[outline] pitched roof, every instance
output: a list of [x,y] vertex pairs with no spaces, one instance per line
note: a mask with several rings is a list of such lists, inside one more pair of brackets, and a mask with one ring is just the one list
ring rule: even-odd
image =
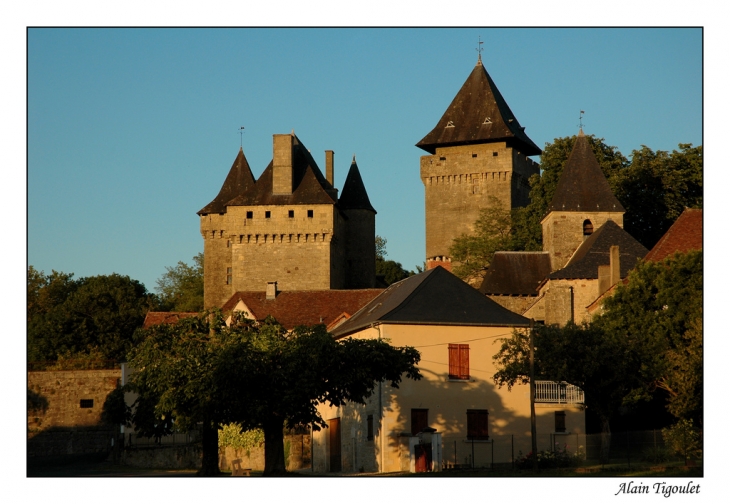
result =
[[625,278],[630,270],[634,268],[637,262],[647,254],[648,250],[623,229],[610,219],[580,245],[564,268],[551,273],[547,278],[552,279],[598,279],[598,265],[610,265],[610,246],[619,245],[620,273],[621,278]]
[[495,253],[479,290],[482,294],[533,296],[538,295],[538,287],[551,271],[550,256],[549,252],[510,252],[503,251]]
[[537,155],[542,152],[525,133],[504,99],[479,59],[475,67],[433,130],[415,145],[434,155],[436,147],[506,141],[508,145],[512,145],[528,156]]
[[357,165],[354,156],[339,200],[340,209],[363,209],[370,210],[377,213],[371,204]]
[[486,297],[451,273],[439,266],[393,284],[344,323],[332,332],[337,338],[377,323],[424,325],[519,326],[529,326],[529,320],[506,309]]
[[659,261],[676,252],[687,252],[693,250],[702,250],[703,226],[703,213],[702,209],[685,209],[683,212],[646,256],[645,261]]
[[252,174],[249,164],[241,147],[237,156],[217,196],[207,205],[200,210],[197,214],[218,213],[224,213],[226,210],[226,203],[232,199],[244,193],[255,186],[255,180]]
[[624,208],[614,195],[602,171],[590,144],[581,129],[566,163],[555,190],[554,195],[549,207],[550,211],[586,211],[625,212]]
[[240,300],[251,310],[250,314],[258,320],[263,320],[269,315],[273,317],[286,329],[291,329],[299,325],[314,325],[322,323],[328,326],[337,320],[343,313],[354,314],[367,303],[383,291],[382,289],[357,289],[353,290],[282,291],[277,294],[275,299],[266,300],[266,292],[240,291],[235,293],[222,307],[223,313],[229,313],[234,310]]
[[146,329],[152,326],[163,324],[174,324],[184,318],[199,316],[197,312],[153,312],[151,311],[146,314],[143,324],[143,328]]

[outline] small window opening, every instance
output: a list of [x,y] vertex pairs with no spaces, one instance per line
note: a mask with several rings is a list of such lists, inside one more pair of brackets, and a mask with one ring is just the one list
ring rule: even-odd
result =
[[271,217],[271,212],[269,211],[265,211],[265,218],[268,219]]
[[489,438],[488,432],[489,416],[488,410],[467,410],[467,439],[472,440],[488,440]]
[[446,128],[451,128],[455,127],[454,123],[452,122],[454,121],[448,121],[447,126],[446,124]]
[[592,234],[593,232],[593,225],[591,221],[587,219],[583,222],[583,234],[584,236],[588,236]]
[[232,284],[232,267],[228,267],[227,269],[226,282],[228,285]]
[[313,218],[314,214],[314,211],[312,210],[307,210],[307,217],[309,218]]
[[497,157],[498,156],[498,152],[497,151],[493,151],[493,157]]
[[294,210],[289,210],[288,213],[288,217],[290,218],[294,218]]
[[94,399],[81,399],[80,402],[80,408],[93,408],[94,403]]
[[231,244],[231,241],[229,240],[227,240],[227,248],[229,248]]
[[446,159],[446,157],[442,156],[438,159],[440,159],[440,161],[445,161]]
[[472,158],[477,158],[477,154],[476,153],[472,153]]
[[566,415],[565,411],[555,411],[555,432],[566,432],[566,422],[565,424]]
[[253,217],[253,211],[247,211],[246,214],[246,218],[248,219],[252,219]]

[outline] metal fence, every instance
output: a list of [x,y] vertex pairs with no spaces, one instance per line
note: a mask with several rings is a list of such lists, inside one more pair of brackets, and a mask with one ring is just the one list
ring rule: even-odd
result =
[[138,437],[136,433],[127,433],[124,440],[124,447],[131,447],[170,446],[184,445],[198,442],[200,438],[197,431],[192,431],[188,432],[175,433],[157,438],[153,437]]

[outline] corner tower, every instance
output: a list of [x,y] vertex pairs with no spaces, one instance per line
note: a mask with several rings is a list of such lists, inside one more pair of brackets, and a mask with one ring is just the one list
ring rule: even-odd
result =
[[430,268],[441,265],[451,270],[449,251],[454,239],[465,233],[470,234],[481,210],[489,205],[490,198],[495,197],[507,208],[525,206],[529,201],[529,177],[539,172],[539,165],[527,157],[542,154],[540,150],[525,133],[483,65],[480,56],[477,64],[433,130],[415,145],[431,154],[420,158],[420,174],[425,190],[426,240],[426,267]]
[[623,228],[623,216],[625,209],[613,194],[588,141],[581,129],[558,182],[554,195],[549,207],[549,214],[542,220],[543,240],[543,250],[550,253],[552,272],[561,269],[566,265],[580,245],[609,220]]

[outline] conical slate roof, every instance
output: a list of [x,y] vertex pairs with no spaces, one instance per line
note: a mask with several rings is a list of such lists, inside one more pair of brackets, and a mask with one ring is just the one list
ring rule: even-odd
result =
[[529,326],[528,319],[510,311],[483,295],[451,273],[439,266],[393,284],[366,305],[348,320],[333,331],[335,337],[344,336],[376,323],[420,325],[516,326],[523,327]]
[[541,154],[541,150],[527,136],[479,59],[475,67],[433,130],[415,145],[434,155],[436,147],[505,141],[528,156]]
[[620,278],[626,278],[630,270],[634,268],[639,259],[643,258],[647,255],[648,250],[617,224],[610,219],[586,239],[577,249],[565,267],[550,274],[547,278],[554,279],[598,279],[598,265],[610,265],[610,246],[619,246],[620,270]]
[[354,156],[342,190],[342,194],[339,200],[339,206],[343,209],[365,209],[377,213],[371,204],[356,162]]
[[197,214],[218,213],[225,213],[227,202],[251,189],[255,186],[255,180],[241,146],[241,148],[217,196],[207,205],[200,210]]
[[626,212],[623,207],[613,194],[588,141],[581,129],[558,182],[549,210],[553,211]]

